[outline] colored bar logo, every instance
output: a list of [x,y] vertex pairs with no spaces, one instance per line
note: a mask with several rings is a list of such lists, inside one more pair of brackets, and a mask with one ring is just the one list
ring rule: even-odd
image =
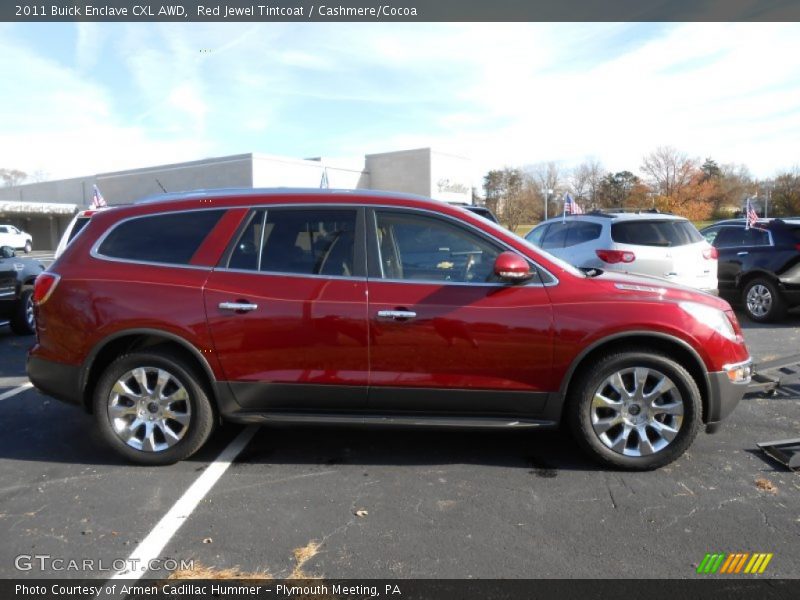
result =
[[773,557],[773,553],[707,553],[697,568],[697,574],[763,574],[767,566]]

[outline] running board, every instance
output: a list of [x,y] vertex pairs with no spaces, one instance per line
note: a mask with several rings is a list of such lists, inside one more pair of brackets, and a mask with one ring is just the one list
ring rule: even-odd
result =
[[505,417],[439,416],[405,415],[361,415],[286,413],[239,412],[223,416],[225,420],[245,424],[325,425],[421,427],[464,429],[523,429],[556,427],[557,422],[529,419],[513,419]]

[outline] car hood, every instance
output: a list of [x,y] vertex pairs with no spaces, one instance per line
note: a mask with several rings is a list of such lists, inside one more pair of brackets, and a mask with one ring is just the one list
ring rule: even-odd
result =
[[630,299],[647,300],[690,301],[714,307],[723,310],[732,310],[728,302],[711,294],[657,277],[627,274],[606,271],[602,274],[589,279],[608,289],[610,293],[630,294]]

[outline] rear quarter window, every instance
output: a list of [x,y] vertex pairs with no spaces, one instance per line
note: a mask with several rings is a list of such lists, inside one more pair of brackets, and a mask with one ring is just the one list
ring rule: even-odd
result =
[[188,264],[194,254],[222,216],[225,210],[202,210],[137,217],[120,223],[109,232],[98,248],[98,254],[106,257],[133,261],[172,264]]
[[643,220],[621,222],[612,224],[611,231],[612,240],[617,243],[648,246],[675,247],[699,242],[705,239],[689,221],[647,221]]

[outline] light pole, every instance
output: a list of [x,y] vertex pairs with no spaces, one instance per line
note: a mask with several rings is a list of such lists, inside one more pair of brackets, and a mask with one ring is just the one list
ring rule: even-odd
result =
[[542,192],[544,196],[544,220],[546,221],[548,218],[548,208],[550,195],[552,195],[554,190],[547,188],[542,188]]

